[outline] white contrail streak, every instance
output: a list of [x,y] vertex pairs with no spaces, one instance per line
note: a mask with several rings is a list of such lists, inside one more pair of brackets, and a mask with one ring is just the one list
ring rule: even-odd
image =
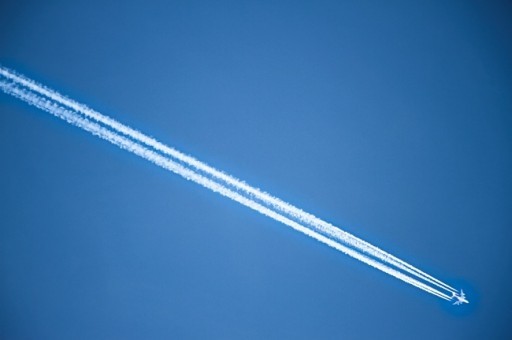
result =
[[[140,133],[67,98],[28,79],[15,74],[10,71],[0,67],[0,74],[11,81],[1,81],[0,85],[2,90],[75,125],[136,154],[162,167],[208,188],[289,226],[367,264],[439,297],[450,301],[451,297],[432,287],[386,265],[387,263],[445,290],[456,291],[453,288],[408,264],[361,240],[305,212],[219,171],[212,168],[207,165],[162,144]],[[164,156],[154,151],[160,151],[196,169],[196,171],[189,169],[168,157]],[[222,180],[225,185],[216,182],[202,175],[197,169],[214,178]],[[298,220],[303,223],[298,223],[269,208],[273,208]],[[244,197],[238,192],[231,190],[228,186],[232,187],[236,190],[250,194],[250,198]],[[87,118],[91,118],[110,127],[113,131],[91,121]],[[380,262],[355,250],[357,249],[381,260]],[[336,241],[341,241],[355,249],[350,248]],[[122,137],[121,133],[133,139]],[[303,224],[309,225],[313,230],[307,228]],[[327,238],[323,233],[336,239]],[[151,147],[156,150],[151,150],[147,146]],[[259,204],[254,198],[259,199]]]
[[204,173],[223,182],[238,191],[242,191],[254,198],[290,217],[310,226],[319,232],[357,249],[371,256],[396,267],[438,287],[451,292],[457,292],[456,289],[373,245],[320,219],[315,216],[300,209],[269,194],[249,185],[238,179],[222,172],[192,157],[182,153],[175,149],[165,145],[152,138],[147,136],[136,130],[122,124],[113,119],[87,107],[25,77],[0,66],[0,74],[9,79],[57,102],[67,107],[109,127],[116,131],[132,138],[138,142],[144,144]]

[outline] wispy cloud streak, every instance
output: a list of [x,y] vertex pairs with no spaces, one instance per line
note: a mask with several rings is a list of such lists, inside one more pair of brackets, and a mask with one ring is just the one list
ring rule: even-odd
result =
[[452,300],[445,292],[457,292],[454,288],[396,257],[296,207],[209,166],[160,142],[95,111],[29,79],[0,66],[0,86],[2,90],[89,132],[162,167],[176,173],[209,189],[274,219],[371,266],[410,284],[446,300]]

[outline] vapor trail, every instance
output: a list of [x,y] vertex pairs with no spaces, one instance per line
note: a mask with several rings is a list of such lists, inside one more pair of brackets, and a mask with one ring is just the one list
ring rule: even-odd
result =
[[60,104],[65,106],[111,128],[112,129],[141,143],[176,159],[177,161],[192,167],[222,182],[226,185],[232,187],[237,191],[242,191],[264,204],[296,220],[313,228],[318,232],[342,242],[384,262],[388,263],[425,281],[442,289],[452,292],[458,291],[454,288],[424,272],[414,266],[351,234],[340,229],[335,226],[280,199],[249,185],[238,179],[222,172],[196,159],[143,134],[142,133],[98,112],[34,81],[0,66],[0,74],[16,83],[53,100]]
[[174,158],[179,161],[225,183],[225,185],[233,187],[237,191],[242,191],[264,204],[275,209],[304,224],[308,225],[322,234],[326,235],[350,246],[356,248],[370,256],[394,266],[442,289],[452,292],[457,292],[456,289],[437,279],[406,262],[359,238],[340,229],[335,226],[280,199],[249,185],[238,179],[222,172],[196,159],[143,134],[138,131],[120,123],[115,120],[85,106],[23,76],[0,66],[0,74],[16,83],[53,100],[117,131],[141,143]]
[[[309,229],[303,225],[272,210],[263,204],[269,205],[298,219],[305,224],[312,224],[310,216],[314,217],[257,189],[253,188],[198,161],[158,142],[109,118],[104,116],[37,84],[32,81],[14,74],[0,67],[0,74],[11,81],[1,81],[0,85],[2,90],[100,137],[122,148],[132,152],[164,168],[204,186],[215,192],[219,193],[308,235],[344,253],[393,276],[430,293],[447,300],[452,299],[448,295],[378,261],[325,236],[322,232],[334,237],[336,231],[330,230],[325,231],[313,225],[314,230]],[[183,165],[148,148],[147,145],[167,154],[198,170],[202,170],[210,176],[220,179],[235,188],[251,194],[264,202],[259,203],[253,199],[245,197],[223,185],[203,176],[200,172],[188,169]],[[317,220],[370,246],[361,248],[344,240],[343,241],[368,253],[368,249],[379,249],[318,219]],[[416,271],[408,272],[436,286],[440,286],[437,279],[427,280],[431,276],[419,276]],[[371,255],[403,269],[394,262],[389,261],[389,256]],[[113,131],[87,119],[91,118],[110,127]],[[440,288],[455,290],[444,284]],[[134,141],[121,135],[120,132],[134,139]],[[85,114],[87,118],[80,116]]]

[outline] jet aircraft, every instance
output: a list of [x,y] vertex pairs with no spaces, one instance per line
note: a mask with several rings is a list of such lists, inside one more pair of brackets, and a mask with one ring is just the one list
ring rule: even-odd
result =
[[460,305],[464,303],[468,303],[470,302],[466,299],[465,294],[461,288],[460,294],[454,293],[456,292],[452,293],[452,297],[451,298],[452,300],[455,299],[455,302],[452,304],[455,305]]

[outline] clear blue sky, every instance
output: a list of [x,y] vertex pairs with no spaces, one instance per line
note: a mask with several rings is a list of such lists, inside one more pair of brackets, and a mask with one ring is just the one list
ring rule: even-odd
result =
[[181,1],[128,1],[123,5],[90,1],[14,1],[0,4],[0,62],[190,154],[293,203],[385,249],[441,279],[467,291],[472,304],[460,309],[366,266],[288,228],[165,171],[4,94],[0,94],[0,156],[0,338],[5,339],[445,339],[505,339],[511,337],[512,211],[512,44],[512,8],[504,2],[430,1],[427,5],[396,1],[386,5],[359,1]]

